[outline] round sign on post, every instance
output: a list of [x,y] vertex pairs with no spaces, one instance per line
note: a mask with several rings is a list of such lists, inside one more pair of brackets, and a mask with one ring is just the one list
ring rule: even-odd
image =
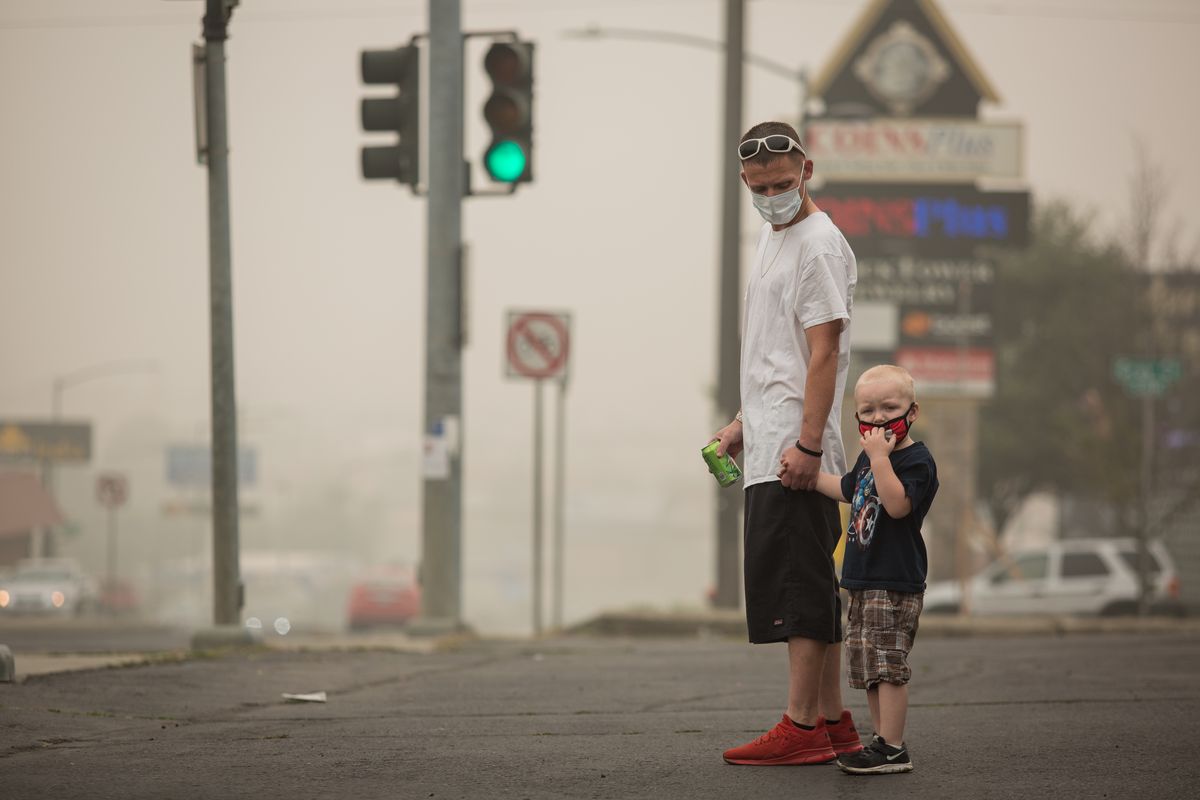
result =
[[128,498],[128,482],[125,476],[119,473],[103,473],[96,478],[96,490],[97,498],[101,505],[111,509],[124,505]]
[[551,312],[509,312],[506,341],[507,373],[509,377],[539,379],[565,379],[568,366],[570,318],[568,314]]

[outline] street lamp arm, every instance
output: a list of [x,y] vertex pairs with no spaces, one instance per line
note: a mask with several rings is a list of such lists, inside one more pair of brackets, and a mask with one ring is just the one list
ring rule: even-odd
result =
[[158,371],[158,362],[150,359],[127,359],[89,366],[55,377],[55,384],[64,388],[114,374],[139,373],[153,373]]
[[53,395],[52,410],[54,419],[58,419],[61,411],[61,395],[67,388],[94,380],[115,375],[134,374],[150,374],[159,372],[159,363],[151,359],[125,359],[88,366],[62,375],[55,376],[53,380]]
[[[563,35],[570,38],[589,39],[605,38],[660,42],[724,52],[725,42],[694,35],[668,31],[626,28],[606,28],[594,25],[584,28],[563,31]],[[750,53],[745,53],[743,61],[747,63],[782,77],[805,84],[807,79],[805,70],[792,67],[777,61]]]

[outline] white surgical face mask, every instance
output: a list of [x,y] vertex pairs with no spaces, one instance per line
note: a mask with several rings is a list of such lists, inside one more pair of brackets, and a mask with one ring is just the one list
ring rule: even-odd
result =
[[796,216],[802,204],[802,193],[803,183],[800,187],[773,196],[769,196],[752,193],[752,201],[754,206],[766,222],[775,225],[783,225],[792,221]]

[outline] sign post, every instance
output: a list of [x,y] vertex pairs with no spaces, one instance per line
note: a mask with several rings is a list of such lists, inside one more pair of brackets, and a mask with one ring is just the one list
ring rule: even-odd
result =
[[1130,394],[1142,397],[1142,443],[1140,487],[1142,516],[1138,539],[1138,559],[1139,589],[1138,612],[1142,617],[1149,613],[1150,588],[1148,543],[1151,525],[1152,469],[1155,445],[1155,399],[1182,377],[1182,365],[1178,359],[1143,359],[1123,357],[1113,360],[1113,375]]
[[563,420],[570,339],[570,314],[528,311],[524,312],[509,311],[507,322],[506,349],[507,377],[534,380],[533,495],[532,575],[531,582],[533,634],[539,637],[543,631],[543,554],[544,548],[543,519],[543,381],[556,378],[560,383],[556,452],[558,457],[555,485],[555,533],[554,618],[556,626],[560,626],[562,619],[562,591],[563,539],[561,523],[562,517],[562,474],[564,469]]
[[112,472],[99,474],[96,481],[96,494],[98,502],[107,509],[108,522],[107,529],[107,563],[104,595],[112,596],[116,593],[117,569],[117,547],[118,543],[116,510],[127,502],[129,490],[128,480],[124,474]]

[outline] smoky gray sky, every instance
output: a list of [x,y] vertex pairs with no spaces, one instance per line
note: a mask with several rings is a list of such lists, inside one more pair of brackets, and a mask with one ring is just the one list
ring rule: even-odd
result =
[[[535,182],[508,199],[468,199],[463,234],[469,245],[469,345],[464,355],[466,613],[469,620],[489,630],[520,631],[528,618],[532,387],[503,378],[502,329],[507,308],[558,308],[573,313],[575,337],[568,404],[568,620],[614,605],[698,605],[712,574],[712,491],[697,450],[714,427],[710,394],[715,372],[722,60],[716,51],[620,39],[581,40],[564,34],[593,24],[722,38],[724,4],[716,0],[462,0],[465,29],[510,28],[537,42]],[[205,441],[208,415],[206,172],[194,159],[190,48],[199,37],[200,0],[0,0],[0,419],[48,417],[54,376],[118,359],[152,359],[158,370],[83,383],[64,394],[65,413],[95,425],[95,457],[75,483],[101,468],[130,470],[134,480],[131,536],[177,535],[159,510],[165,496],[162,448],[168,442]],[[426,29],[427,3],[417,0],[244,0],[233,17],[228,63],[237,388],[243,438],[260,450],[262,519],[244,523],[251,541],[287,544],[288,507],[326,502],[367,508],[364,557],[417,557],[424,302],[424,204],[396,185],[364,182],[358,176],[359,49],[395,45]],[[1179,219],[1185,246],[1200,237],[1191,209],[1200,204],[1200,156],[1193,144],[1200,115],[1189,81],[1200,72],[1200,9],[1187,0],[938,0],[945,13],[1002,98],[984,117],[1024,123],[1026,182],[1036,203],[1062,197],[1095,214],[1100,232],[1121,230],[1136,138],[1169,176],[1168,222]],[[748,3],[747,50],[778,62],[818,70],[868,3],[864,0],[754,0]],[[745,122],[796,116],[798,89],[793,81],[748,67]],[[467,157],[477,160],[484,147],[482,42],[467,51]],[[86,528],[101,523],[86,487],[67,503],[85,528],[78,552],[93,555]],[[746,257],[759,222],[746,200],[743,221]],[[329,530],[330,547],[347,533]]]

